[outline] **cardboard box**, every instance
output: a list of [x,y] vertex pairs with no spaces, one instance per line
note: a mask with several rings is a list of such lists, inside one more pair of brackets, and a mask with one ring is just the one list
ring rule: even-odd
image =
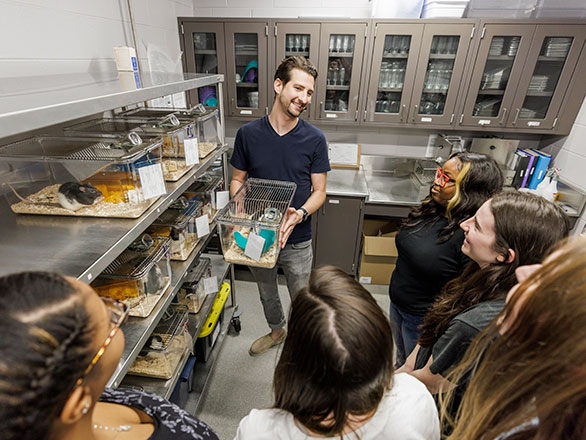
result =
[[391,275],[395,267],[398,254],[395,242],[395,236],[399,227],[399,223],[380,220],[365,219],[363,227],[363,237],[362,254],[360,263],[359,282],[366,284],[389,284]]

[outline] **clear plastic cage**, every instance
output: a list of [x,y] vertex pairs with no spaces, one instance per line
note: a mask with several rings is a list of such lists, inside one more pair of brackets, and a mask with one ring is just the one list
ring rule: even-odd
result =
[[204,280],[212,276],[211,267],[211,259],[202,257],[199,260],[197,265],[188,272],[180,289],[177,296],[178,303],[188,306],[190,313],[198,313],[207,296],[205,289],[205,285]]
[[[271,268],[275,266],[280,252],[279,242],[279,234],[296,189],[296,183],[280,181],[248,178],[227,205],[218,212],[216,220],[219,226],[219,232],[224,258],[226,262],[266,268]],[[248,241],[251,233],[255,234],[255,244],[263,243],[260,255],[256,260],[257,254]]]
[[224,181],[222,177],[210,173],[206,173],[197,179],[187,190],[183,195],[190,200],[200,201],[202,204],[202,214],[207,214],[211,224],[217,212],[216,201],[216,191],[224,191]]
[[[135,218],[139,217],[158,197],[146,199],[143,190],[147,177],[141,177],[141,168],[161,163],[161,139],[155,136],[132,134],[124,137],[104,136],[99,139],[91,137],[73,137],[37,136],[0,147],[0,160],[8,165],[8,171],[2,174],[3,191],[11,208],[15,213],[26,214]],[[77,185],[77,192],[72,196],[79,196],[83,206],[72,207],[70,203],[64,203],[64,196],[69,194],[59,189],[66,183]],[[95,199],[83,197],[79,192],[79,185],[91,185],[99,191]]]
[[130,316],[146,317],[150,314],[171,282],[171,269],[169,259],[170,238],[162,237],[153,237],[144,233],[140,238],[136,240],[101,273],[91,285],[100,296],[107,296],[125,302],[130,308]]

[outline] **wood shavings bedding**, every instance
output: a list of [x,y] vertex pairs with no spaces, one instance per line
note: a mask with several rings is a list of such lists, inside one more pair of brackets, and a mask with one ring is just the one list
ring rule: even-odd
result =
[[177,181],[191,169],[195,165],[186,165],[185,161],[174,159],[162,158],[163,175],[165,180],[168,181]]
[[38,192],[27,197],[32,203],[19,202],[11,205],[11,209],[18,214],[60,215],[80,217],[132,218],[138,218],[159,198],[153,198],[143,202],[132,204],[123,202],[119,203],[108,203],[103,200],[93,205],[81,208],[76,211],[71,211],[59,206],[50,206],[35,203],[58,203],[57,195],[60,184],[47,186]]
[[170,379],[173,375],[184,353],[187,346],[185,335],[181,334],[174,337],[171,343],[165,351],[150,350],[146,356],[138,356],[128,371],[129,374],[165,379]]
[[[224,254],[224,258],[226,262],[251,266],[256,267],[271,268],[275,266],[278,256],[278,248],[277,250],[278,241],[276,241],[266,252],[262,254],[260,260],[256,261],[244,255],[244,250],[242,249],[233,241],[228,249]],[[248,236],[248,232],[240,232],[246,237]]]

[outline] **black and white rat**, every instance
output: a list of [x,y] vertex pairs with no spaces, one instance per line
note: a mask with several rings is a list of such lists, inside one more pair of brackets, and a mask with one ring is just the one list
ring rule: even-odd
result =
[[61,207],[72,211],[76,211],[85,206],[89,206],[103,199],[103,194],[96,188],[88,184],[82,184],[75,182],[66,182],[59,187],[57,196],[59,203],[47,202],[35,202],[23,197],[9,184],[7,184],[16,196],[24,203],[38,205],[57,207]]
[[63,208],[74,211],[86,206],[90,206],[104,197],[98,189],[91,185],[87,184],[82,184],[75,182],[68,182],[61,185],[58,190],[58,201]]

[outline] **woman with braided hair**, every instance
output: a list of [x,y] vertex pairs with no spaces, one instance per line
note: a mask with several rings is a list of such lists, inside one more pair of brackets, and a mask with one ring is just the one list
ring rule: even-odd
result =
[[164,439],[188,440],[195,439],[218,439],[209,427],[195,419],[180,408],[161,398],[137,391],[105,389],[106,384],[118,365],[124,346],[124,337],[120,327],[127,315],[127,308],[123,303],[100,297],[87,285],[75,279],[45,272],[27,272],[0,277],[0,390],[0,438],[4,440],[25,440]]

